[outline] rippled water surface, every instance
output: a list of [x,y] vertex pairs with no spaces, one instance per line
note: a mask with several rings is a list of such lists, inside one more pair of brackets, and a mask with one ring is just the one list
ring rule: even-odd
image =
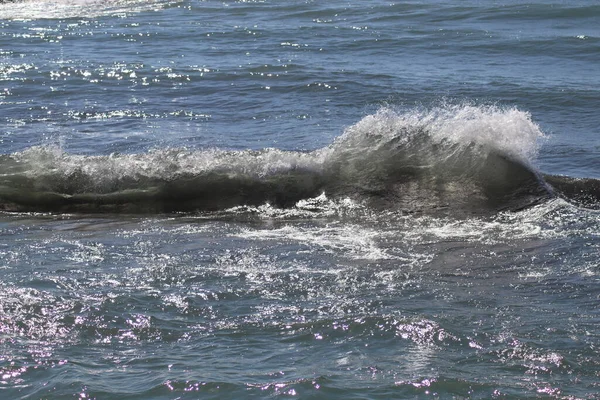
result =
[[0,399],[204,399],[292,397],[334,399],[446,398],[499,399],[597,399],[600,392],[600,153],[599,118],[600,6],[585,1],[485,2],[290,2],[249,1],[26,0],[0,4]]

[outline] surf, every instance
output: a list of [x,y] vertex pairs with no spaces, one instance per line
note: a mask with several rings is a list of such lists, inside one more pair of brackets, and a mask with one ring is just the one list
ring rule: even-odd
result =
[[600,197],[600,184],[594,179],[580,180],[544,175],[533,166],[539,143],[544,136],[529,114],[514,108],[501,108],[496,106],[446,105],[429,109],[396,110],[386,107],[348,127],[331,145],[312,151],[286,151],[270,148],[260,150],[190,149],[163,148],[136,154],[82,155],[65,153],[59,146],[36,146],[14,153],[0,156],[0,209],[7,212],[108,213],[129,213],[134,214],[220,211],[236,207],[269,205],[278,208],[293,208],[300,202],[324,195],[333,200],[349,199],[371,209],[454,215],[491,214],[506,210],[519,210],[556,197],[572,199],[575,204],[597,208]]

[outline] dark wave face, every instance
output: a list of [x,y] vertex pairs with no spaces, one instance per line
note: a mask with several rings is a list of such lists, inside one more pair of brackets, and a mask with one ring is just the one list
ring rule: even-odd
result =
[[546,182],[550,184],[555,191],[556,194],[564,198],[568,201],[578,206],[593,209],[600,209],[600,180],[591,178],[575,178],[563,176],[545,175],[544,178]]
[[[267,204],[280,208],[294,207],[298,202],[323,195],[336,200],[348,199],[376,209],[388,209],[425,213],[478,214],[506,210],[518,210],[555,196],[555,191],[530,164],[540,132],[527,114],[514,109],[502,110],[493,107],[450,106],[426,111],[414,111],[402,114],[386,109],[365,118],[350,128],[330,146],[311,152],[295,152],[267,149],[260,151],[246,151],[162,149],[143,154],[116,154],[105,156],[86,156],[66,154],[56,147],[36,147],[0,158],[0,206],[6,211],[78,212],[87,213],[164,213],[226,210],[238,206],[256,206]],[[579,181],[549,177],[550,183],[567,198],[584,198],[587,206],[596,204],[599,194],[597,181]],[[582,187],[591,187],[586,196],[581,196]]]

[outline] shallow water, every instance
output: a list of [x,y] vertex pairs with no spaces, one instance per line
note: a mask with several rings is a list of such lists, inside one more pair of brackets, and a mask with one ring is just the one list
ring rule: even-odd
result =
[[600,7],[584,2],[541,1],[530,3],[429,2],[348,4],[343,2],[273,2],[34,0],[0,5],[0,243],[0,398],[158,399],[299,397],[304,398],[519,398],[594,399],[600,391],[600,323],[599,104]]

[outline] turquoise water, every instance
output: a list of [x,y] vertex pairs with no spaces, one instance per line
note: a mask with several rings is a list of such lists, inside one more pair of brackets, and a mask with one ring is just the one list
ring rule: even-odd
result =
[[383,2],[155,1],[28,1],[0,4],[0,274],[0,398],[194,399],[199,398],[507,398],[594,399],[600,392],[600,213],[599,115],[600,7],[589,2]]

